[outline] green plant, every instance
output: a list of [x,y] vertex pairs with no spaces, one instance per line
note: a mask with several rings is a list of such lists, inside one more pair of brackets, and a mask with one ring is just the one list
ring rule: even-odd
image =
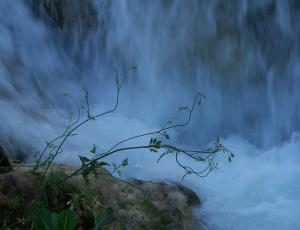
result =
[[76,225],[76,214],[71,210],[65,210],[59,213],[52,213],[48,210],[44,208],[40,208],[38,209],[37,209],[35,218],[34,223],[34,229],[39,230],[74,230]]
[[[67,180],[75,176],[80,175],[87,181],[90,174],[97,176],[99,167],[110,166],[105,160],[108,156],[122,152],[141,149],[146,149],[153,153],[160,153],[157,162],[158,162],[167,155],[173,154],[179,167],[184,170],[183,180],[187,175],[193,174],[200,177],[204,177],[217,168],[218,164],[215,160],[216,153],[223,153],[227,154],[229,163],[234,158],[234,154],[224,147],[221,143],[218,137],[213,146],[203,150],[189,150],[170,144],[170,135],[168,131],[173,129],[185,127],[189,124],[196,106],[200,105],[205,97],[202,93],[198,93],[195,97],[191,106],[184,106],[179,108],[179,111],[184,111],[187,115],[186,121],[179,123],[175,123],[171,121],[166,122],[160,129],[133,136],[120,141],[104,152],[98,152],[96,144],[94,144],[90,151],[94,155],[91,159],[85,156],[79,156],[82,165],[76,170],[68,174],[64,174],[53,177],[48,172],[58,155],[63,153],[65,143],[72,137],[76,135],[79,128],[87,123],[91,121],[95,121],[101,117],[108,115],[116,111],[118,107],[120,92],[126,79],[127,75],[130,70],[136,70],[135,66],[125,71],[125,77],[121,80],[117,70],[115,71],[116,89],[116,102],[110,110],[94,115],[91,111],[89,100],[89,93],[87,89],[83,88],[85,100],[83,104],[78,104],[72,95],[65,93],[65,96],[71,99],[76,108],[76,116],[72,113],[69,117],[68,125],[61,135],[46,143],[44,150],[36,154],[35,166],[33,168],[34,173],[41,172],[41,184],[39,192],[36,197],[34,203],[38,204],[45,191],[49,183],[54,187]],[[184,155],[198,162],[205,164],[204,168],[197,170],[186,164],[180,159],[180,155]],[[143,145],[122,147],[122,145],[136,139],[150,136],[149,142]],[[118,165],[113,163],[112,166],[113,167],[112,174],[117,173],[121,176],[120,168],[128,166],[128,157]],[[96,229],[100,229],[107,219],[105,212],[95,218],[95,225]],[[42,223],[43,217],[51,214],[43,209],[37,213],[35,223]],[[78,197],[72,196],[70,208],[74,207],[77,198],[82,200],[82,197]]]
[[107,224],[108,220],[111,215],[111,211],[109,209],[105,209],[103,212],[99,213],[99,214],[95,219],[95,223],[94,230],[101,230],[103,226]]
[[84,204],[85,208],[88,209],[93,215],[95,219],[98,216],[99,212],[103,207],[103,206],[100,200],[99,200],[95,197],[90,195],[90,194],[79,191],[78,192],[74,192],[68,195],[71,197],[67,203],[67,207],[68,205],[69,209],[76,212],[77,210],[81,208],[82,204]]

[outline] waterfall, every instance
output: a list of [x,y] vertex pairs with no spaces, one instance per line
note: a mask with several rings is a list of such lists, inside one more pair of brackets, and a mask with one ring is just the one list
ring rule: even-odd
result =
[[[200,90],[206,95],[206,99],[196,112],[188,129],[177,130],[173,133],[175,141],[183,145],[204,146],[220,135],[224,143],[238,156],[231,165],[221,159],[220,169],[205,179],[191,177],[183,182],[195,190],[203,200],[203,206],[194,211],[206,229],[300,229],[300,202],[299,195],[300,187],[297,179],[300,175],[299,135],[300,127],[300,50],[299,46],[300,32],[300,5],[297,0],[247,0],[211,0],[172,0],[158,1],[136,0],[97,0],[67,1],[33,0],[29,1],[7,0],[0,3],[0,142],[13,156],[31,159],[34,151],[42,146],[44,141],[59,134],[66,124],[68,113],[73,110],[71,102],[63,96],[64,92],[71,93],[78,102],[83,98],[82,86],[88,88],[91,96],[91,108],[96,111],[102,111],[110,107],[114,101],[115,89],[114,69],[119,70],[121,77],[132,64],[138,67],[138,71],[129,73],[128,80],[122,92],[118,112],[97,122],[84,127],[68,146],[67,155],[61,156],[61,160],[76,163],[76,154],[87,150],[95,143],[104,149],[122,138],[159,127],[167,120],[180,120],[184,116],[177,108],[192,101],[194,95]],[[155,158],[147,153],[143,155],[136,153],[129,158],[131,168],[125,169],[125,175],[156,180],[179,181],[182,174],[171,157],[163,160],[159,165],[155,165]],[[152,164],[144,166],[148,159]]]

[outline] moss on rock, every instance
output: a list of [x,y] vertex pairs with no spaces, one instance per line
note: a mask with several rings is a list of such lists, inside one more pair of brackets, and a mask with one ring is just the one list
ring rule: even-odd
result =
[[[195,229],[199,229],[194,220],[192,212],[192,205],[198,204],[190,201],[190,197],[196,197],[196,195],[190,190],[181,186],[134,179],[123,181],[115,178],[104,168],[98,170],[97,177],[90,175],[88,184],[81,176],[76,176],[56,187],[51,181],[51,177],[56,177],[62,174],[68,174],[76,169],[68,166],[54,166],[48,176],[50,178],[47,189],[44,193],[47,202],[42,204],[52,211],[57,212],[67,208],[74,210],[78,217],[78,222],[77,229],[92,229],[96,216],[105,211],[109,212],[108,224],[103,227],[103,230],[109,230],[128,229],[132,230],[149,229],[184,230]],[[38,175],[30,173],[31,167],[23,164],[13,165],[16,171],[0,175],[0,198],[1,222],[5,221],[7,215],[7,211],[14,214],[10,222],[22,218],[33,198],[32,194],[35,194],[40,185]],[[20,193],[22,202],[17,203]],[[16,205],[8,205],[15,202]],[[21,229],[25,229],[20,223]]]

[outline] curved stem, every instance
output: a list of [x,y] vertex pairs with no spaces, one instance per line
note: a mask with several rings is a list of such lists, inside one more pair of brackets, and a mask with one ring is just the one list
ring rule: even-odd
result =
[[161,132],[176,128],[183,127],[187,126],[188,125],[190,121],[196,104],[199,99],[201,103],[201,97],[202,99],[203,95],[202,93],[197,93],[197,94],[192,105],[192,107],[189,111],[188,117],[186,121],[180,124],[173,125],[171,126],[167,126],[168,123],[165,125],[160,129],[155,131],[142,134],[131,137],[123,140],[119,142],[114,145],[109,149],[106,151],[107,153],[111,151],[120,145],[131,140],[143,137],[161,133]]

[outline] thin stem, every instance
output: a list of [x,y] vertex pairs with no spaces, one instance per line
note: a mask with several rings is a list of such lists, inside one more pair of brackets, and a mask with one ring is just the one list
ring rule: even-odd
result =
[[190,121],[196,104],[200,97],[200,100],[203,96],[203,94],[199,93],[196,96],[192,105],[192,107],[189,111],[188,117],[186,121],[180,124],[173,125],[171,126],[167,126],[168,123],[165,125],[160,129],[155,131],[142,134],[131,137],[123,140],[119,142],[114,145],[108,150],[106,151],[107,153],[109,152],[118,146],[124,143],[134,139],[143,137],[152,135],[161,133],[161,132],[176,128],[183,127],[187,126],[188,125]]
[[69,131],[65,136],[59,145],[57,150],[53,156],[48,163],[44,172],[42,176],[42,178],[44,178],[49,169],[49,168],[52,164],[54,160],[57,156],[59,154],[59,150],[63,148],[62,147],[66,141],[71,135],[73,132],[86,123],[91,120],[95,120],[97,118],[108,114],[113,112],[117,109],[119,101],[120,87],[118,87],[117,90],[116,102],[114,106],[111,110],[104,112],[95,116],[90,116],[85,120],[78,124]]

